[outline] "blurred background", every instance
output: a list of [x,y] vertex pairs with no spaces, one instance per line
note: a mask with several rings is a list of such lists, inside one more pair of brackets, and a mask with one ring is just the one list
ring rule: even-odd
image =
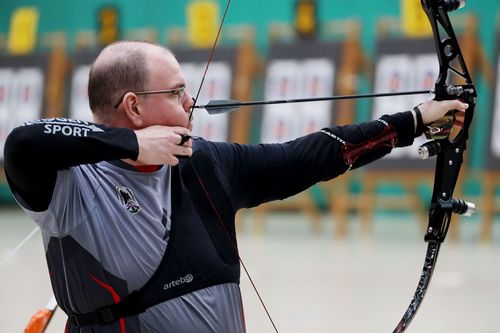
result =
[[[316,186],[292,198],[240,212],[238,221],[240,250],[279,328],[282,332],[391,332],[413,295],[424,259],[424,234],[433,182],[434,161],[417,159],[416,148],[426,140],[419,138],[412,147],[402,149],[369,166]],[[439,70],[430,26],[418,0],[341,1],[335,0],[302,0],[250,1],[232,0],[198,104],[204,104],[213,99],[279,99],[432,89]],[[91,121],[86,89],[90,65],[101,48],[115,40],[128,39],[156,42],[171,47],[183,69],[191,95],[196,94],[227,3],[223,0],[68,1],[6,0],[0,1],[0,165],[3,161],[3,145],[10,130],[24,122],[45,117],[67,117]],[[455,216],[427,297],[409,332],[478,332],[499,330],[500,270],[496,264],[500,261],[500,97],[500,4],[494,0],[468,0],[465,8],[449,13],[467,64],[478,90],[477,107],[466,157],[454,195],[476,203],[479,212],[470,219]],[[250,143],[285,141],[326,127],[375,119],[383,114],[408,110],[431,96],[419,95],[362,100],[350,100],[245,108],[229,114],[210,116],[203,110],[195,110],[195,133],[211,140]],[[32,314],[49,300],[51,293],[40,234],[13,201],[1,167],[0,174],[0,332],[21,332]],[[245,277],[241,276],[248,332],[268,332],[273,331]],[[63,332],[64,314],[59,311],[47,332]]]

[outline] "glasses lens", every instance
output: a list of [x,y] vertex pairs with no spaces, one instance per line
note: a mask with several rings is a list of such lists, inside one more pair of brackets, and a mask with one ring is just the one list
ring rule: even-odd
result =
[[178,100],[180,102],[182,101],[185,93],[185,87],[182,87],[177,90]]

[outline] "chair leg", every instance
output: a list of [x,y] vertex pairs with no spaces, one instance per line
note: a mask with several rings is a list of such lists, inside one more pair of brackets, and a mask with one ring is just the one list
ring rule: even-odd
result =
[[495,184],[494,180],[492,176],[488,174],[485,178],[484,185],[484,194],[483,221],[481,226],[480,237],[480,242],[487,242],[491,241],[492,227],[493,218],[495,213],[494,200],[495,202]]

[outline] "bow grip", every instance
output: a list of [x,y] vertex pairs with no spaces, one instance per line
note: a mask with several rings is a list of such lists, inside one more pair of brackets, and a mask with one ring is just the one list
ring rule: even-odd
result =
[[[454,125],[460,127],[463,125],[463,119],[456,117],[457,110],[451,110],[441,118],[426,126],[426,128],[424,132],[427,139],[440,140],[448,138],[454,126]],[[436,86],[433,91],[434,92],[436,101],[460,99],[461,100],[468,104],[475,103],[475,98],[477,95],[474,85],[470,84],[464,85],[452,85]]]

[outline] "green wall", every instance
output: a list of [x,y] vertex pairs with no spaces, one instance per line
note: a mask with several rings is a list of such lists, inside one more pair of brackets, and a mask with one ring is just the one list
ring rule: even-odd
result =
[[[171,26],[184,25],[186,20],[185,9],[190,0],[162,0],[120,1],[86,0],[82,1],[60,0],[1,0],[0,5],[0,33],[7,33],[11,14],[19,6],[37,6],[40,12],[39,31],[44,32],[65,30],[71,38],[79,30],[95,29],[95,18],[97,10],[103,5],[115,4],[121,11],[122,28],[127,29],[146,27],[156,28],[160,32]],[[360,19],[363,23],[363,39],[368,49],[374,38],[376,22],[383,16],[399,16],[400,9],[399,0],[353,0],[349,1],[341,0],[318,0],[319,19],[324,21],[328,20],[343,19],[351,17]],[[291,22],[295,0],[232,0],[226,23],[228,25],[246,23],[254,25],[257,29],[259,46],[265,44],[268,23],[274,21]],[[473,11],[481,15],[481,37],[488,50],[492,50],[495,20],[500,4],[497,0],[469,0],[466,7],[459,12]],[[226,0],[219,0],[221,10],[226,5]]]
[[[0,0],[0,33],[5,35],[8,31],[10,16],[17,7],[26,6],[36,6],[39,10],[39,33],[65,31],[69,37],[71,50],[73,46],[73,38],[78,30],[96,30],[96,14],[99,8],[104,5],[114,4],[120,9],[122,30],[126,30],[144,27],[154,28],[162,34],[171,26],[184,26],[186,19],[185,8],[190,0],[152,0],[132,1],[86,0],[82,1],[60,0]],[[355,18],[362,22],[362,39],[365,51],[369,55],[373,54],[377,21],[382,17],[398,17],[400,12],[400,0],[318,0],[319,17],[321,21]],[[291,23],[295,0],[233,0],[226,21],[226,26],[246,23],[256,27],[258,48],[264,53],[266,49],[268,23],[279,22]],[[500,0],[469,0],[465,8],[453,13],[451,17],[460,13],[471,12],[477,13],[481,19],[480,32],[480,39],[486,50],[488,58],[492,61],[495,48],[496,21],[500,6]],[[490,112],[490,88],[483,82],[482,78],[478,78],[479,95],[475,128],[488,128],[488,112]],[[485,156],[484,148],[487,143],[487,131],[474,130],[472,154],[470,160],[471,167],[479,168],[483,165]],[[369,102],[361,102],[360,109],[369,109]],[[226,4],[226,0],[219,0],[221,13]],[[365,82],[363,90],[370,90],[369,82]],[[165,36],[160,34],[160,40],[165,40]]]

